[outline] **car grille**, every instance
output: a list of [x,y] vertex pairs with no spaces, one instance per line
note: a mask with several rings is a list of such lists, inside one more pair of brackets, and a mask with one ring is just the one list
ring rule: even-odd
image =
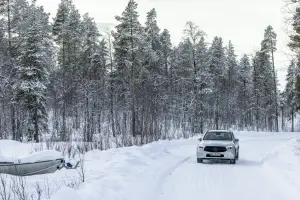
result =
[[204,151],[211,152],[226,152],[227,151],[226,147],[216,146],[206,146],[204,149]]

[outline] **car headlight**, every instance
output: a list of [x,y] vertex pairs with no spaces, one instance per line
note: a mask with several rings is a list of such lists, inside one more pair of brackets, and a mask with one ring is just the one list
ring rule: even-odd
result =
[[228,151],[229,150],[234,149],[234,146],[227,146]]

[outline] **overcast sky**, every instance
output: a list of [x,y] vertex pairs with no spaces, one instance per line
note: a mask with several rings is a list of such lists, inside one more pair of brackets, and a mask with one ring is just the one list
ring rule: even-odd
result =
[[[182,31],[187,21],[192,21],[198,25],[207,35],[207,41],[211,42],[214,36],[222,36],[226,45],[230,39],[235,47],[236,53],[239,56],[243,54],[253,54],[254,51],[259,49],[261,40],[263,39],[264,29],[271,24],[278,35],[278,42],[277,46],[278,50],[275,54],[276,58],[275,62],[281,89],[285,86],[285,82],[286,68],[289,63],[289,57],[285,56],[288,50],[286,46],[288,38],[284,30],[286,26],[284,25],[286,14],[283,10],[284,6],[283,0],[135,0],[138,4],[138,8],[141,23],[145,22],[146,13],[151,9],[155,8],[158,14],[158,24],[161,29],[167,28],[171,33],[173,45],[178,44],[182,37]],[[82,14],[88,12],[102,28],[116,23],[114,16],[121,15],[129,0],[73,0],[76,6]],[[60,0],[37,0],[37,3],[43,5],[46,11],[51,13],[54,17]]]

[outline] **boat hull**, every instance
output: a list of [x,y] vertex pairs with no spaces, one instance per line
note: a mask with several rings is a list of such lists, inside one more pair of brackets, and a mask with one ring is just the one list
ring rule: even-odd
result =
[[64,163],[64,159],[57,159],[55,160],[43,161],[31,163],[0,163],[0,173],[13,175],[18,176],[29,176],[53,173],[59,169],[60,169],[60,166]]

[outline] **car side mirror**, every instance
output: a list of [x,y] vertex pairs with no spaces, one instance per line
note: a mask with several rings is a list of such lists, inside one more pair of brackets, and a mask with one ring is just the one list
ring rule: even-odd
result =
[[236,142],[239,142],[239,139],[235,139]]
[[202,138],[197,139],[201,142],[202,140]]

